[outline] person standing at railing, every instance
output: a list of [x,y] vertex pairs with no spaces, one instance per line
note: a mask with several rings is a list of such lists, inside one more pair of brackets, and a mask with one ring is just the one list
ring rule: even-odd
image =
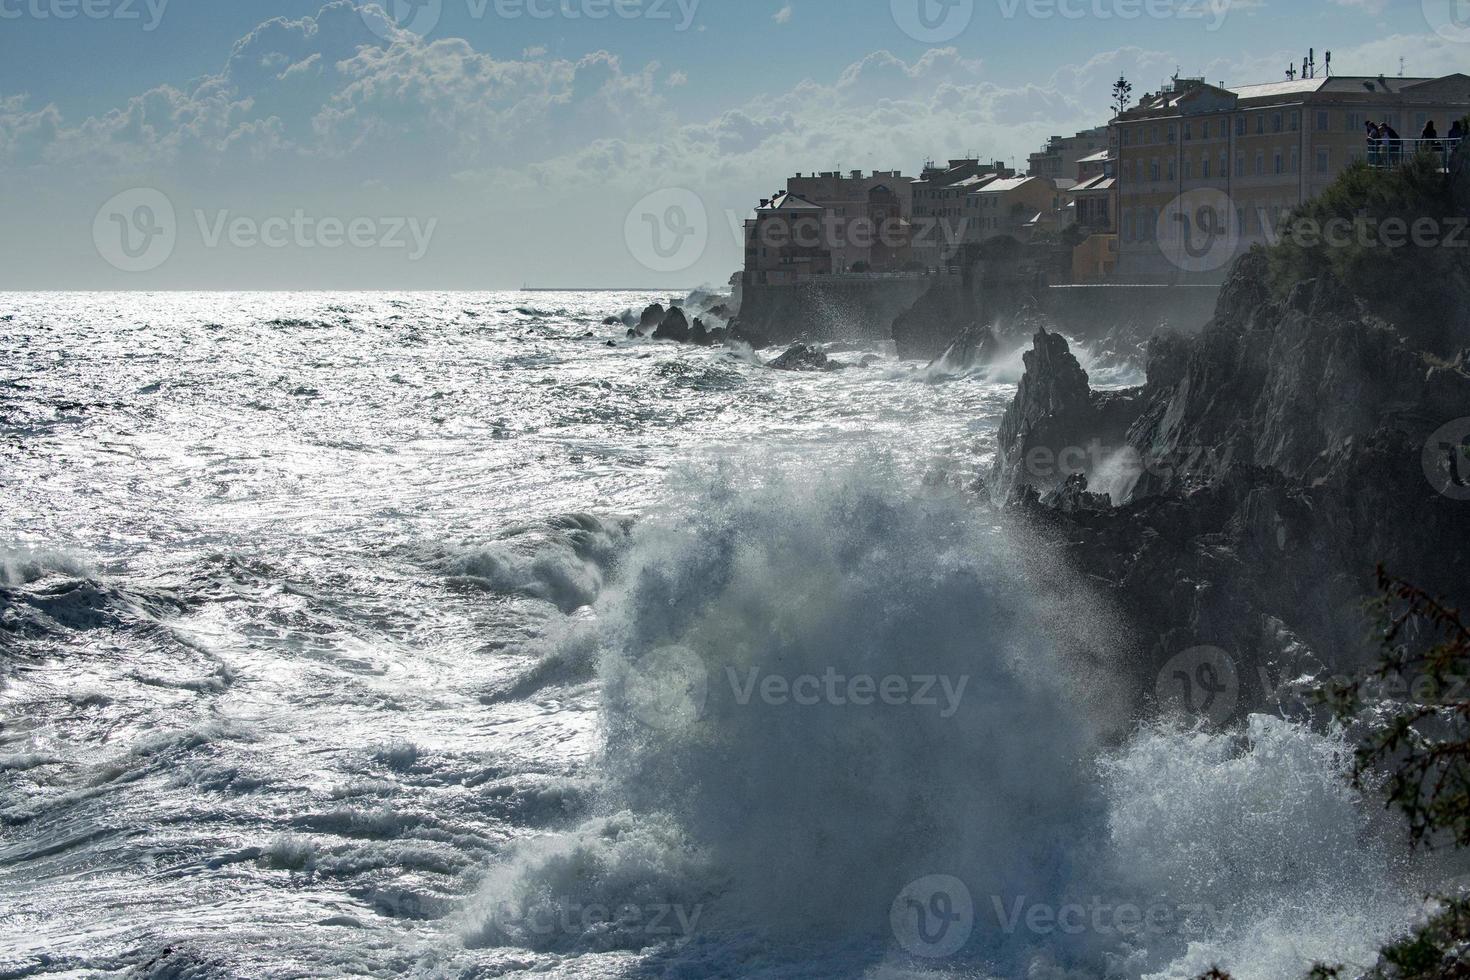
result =
[[1380,158],[1381,132],[1377,124],[1371,121],[1365,123],[1368,152],[1368,158],[1370,166],[1379,166]]
[[1458,144],[1466,135],[1461,121],[1457,120],[1453,124],[1448,136],[1448,151],[1453,152]]
[[1401,162],[1402,146],[1402,139],[1400,135],[1386,120],[1380,127],[1380,134],[1385,155],[1389,165],[1395,165]]
[[1437,154],[1441,152],[1442,148],[1438,141],[1438,134],[1433,120],[1429,120],[1426,125],[1421,135],[1421,139],[1423,147]]

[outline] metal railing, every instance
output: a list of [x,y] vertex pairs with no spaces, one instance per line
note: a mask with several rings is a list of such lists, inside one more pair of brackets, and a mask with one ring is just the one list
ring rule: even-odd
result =
[[1441,168],[1447,170],[1451,159],[1462,140],[1458,139],[1418,139],[1380,140],[1369,142],[1367,164],[1376,169],[1391,169],[1402,165],[1422,155],[1432,155],[1437,159]]

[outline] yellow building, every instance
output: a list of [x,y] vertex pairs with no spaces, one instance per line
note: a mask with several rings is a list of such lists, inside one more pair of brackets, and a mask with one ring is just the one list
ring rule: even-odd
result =
[[1147,96],[1113,121],[1117,132],[1118,278],[1144,280],[1218,280],[1226,273],[1230,259],[1253,244],[1269,241],[1282,218],[1298,205],[1316,196],[1353,162],[1367,157],[1366,121],[1386,121],[1405,139],[1418,138],[1428,121],[1434,121],[1441,136],[1470,111],[1470,75],[1456,74],[1438,78],[1334,77],[1301,79],[1232,88],[1177,77],[1170,88]]

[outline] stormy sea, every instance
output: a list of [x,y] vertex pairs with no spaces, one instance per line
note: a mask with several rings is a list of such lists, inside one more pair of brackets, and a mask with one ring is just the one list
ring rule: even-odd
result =
[[[1371,966],[1381,946],[1419,922],[1449,873],[1410,851],[1393,813],[1350,786],[1348,738],[1283,711],[1213,726],[1175,717],[1137,718],[1118,688],[1128,629],[1095,584],[975,499],[1022,370],[1019,352],[981,369],[949,372],[895,359],[891,342],[831,348],[846,371],[787,372],[765,366],[778,351],[682,346],[633,337],[603,317],[663,298],[644,293],[527,293],[8,294],[0,306],[0,977],[738,977],[1195,978],[1219,964],[1241,980],[1301,977],[1317,960]],[[1138,366],[1087,361],[1094,388],[1140,384]]]

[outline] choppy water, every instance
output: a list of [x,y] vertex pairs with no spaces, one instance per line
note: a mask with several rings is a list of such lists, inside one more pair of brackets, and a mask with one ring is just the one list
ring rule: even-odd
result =
[[[1132,728],[1112,711],[1110,660],[1128,645],[1106,607],[1031,545],[997,529],[960,491],[980,471],[1016,373],[942,380],[875,347],[837,354],[871,366],[823,376],[769,372],[751,355],[624,340],[602,317],[653,299],[645,294],[6,295],[0,302],[0,975],[237,976],[1194,976],[1218,960],[1244,978],[1288,976],[1317,959],[1360,959],[1418,912],[1423,885],[1340,781],[1340,745],[1270,718],[1235,736]],[[740,699],[725,677],[817,677],[832,668],[849,675],[966,678],[950,709]],[[953,956],[902,934],[903,889],[937,874],[965,882],[975,919]],[[1167,928],[1046,928],[1024,913],[1101,906],[1171,913]],[[686,681],[706,679],[693,712]]]

